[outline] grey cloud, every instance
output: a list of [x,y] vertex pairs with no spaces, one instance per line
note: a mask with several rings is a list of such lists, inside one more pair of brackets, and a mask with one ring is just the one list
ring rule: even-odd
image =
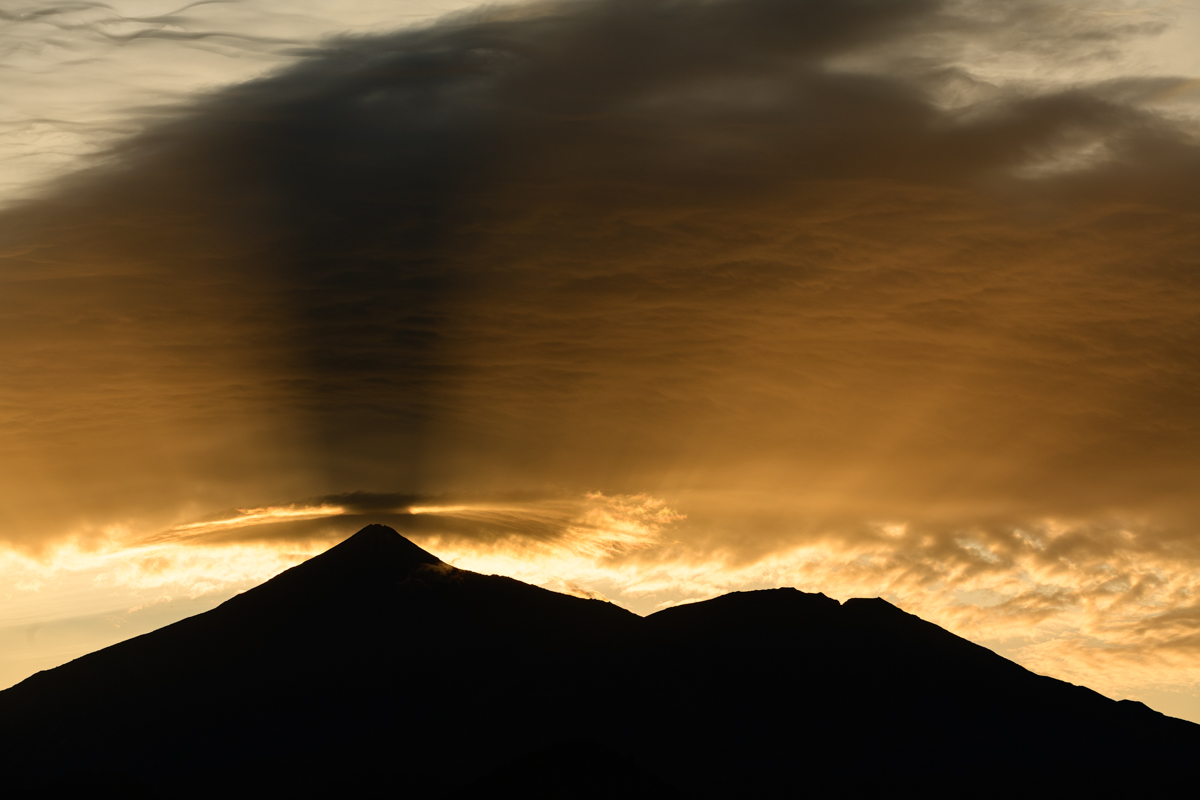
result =
[[[7,510],[3,536],[25,541],[130,517],[166,527],[190,504],[214,509],[357,491],[414,495],[526,491],[551,497],[587,490],[715,498],[688,510],[690,535],[748,557],[826,530],[851,541],[867,520],[923,520],[944,555],[962,530],[994,520],[1153,518],[1180,525],[1196,518],[1196,234],[1200,156],[1189,130],[1146,105],[1151,87],[1022,85],[949,109],[934,100],[949,76],[963,76],[962,43],[1007,49],[1031,25],[1043,32],[1028,58],[1086,58],[1132,34],[1125,21],[1044,22],[1053,7],[1027,3],[1001,17],[979,4],[747,0],[740,2],[596,2],[484,11],[397,35],[336,39],[276,76],[226,89],[163,117],[39,201],[4,215],[6,307],[0,347],[19,378],[3,390],[12,456],[4,472],[24,488]],[[835,69],[837,59],[879,51],[907,58],[896,71]],[[766,525],[725,499],[751,488],[765,498]]]

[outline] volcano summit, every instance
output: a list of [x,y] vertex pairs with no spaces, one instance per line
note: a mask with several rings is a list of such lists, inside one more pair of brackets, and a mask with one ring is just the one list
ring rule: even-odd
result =
[[505,578],[452,568],[384,526],[371,525],[325,553],[212,610],[36,675],[0,694],[0,750],[10,785],[20,795],[119,788],[126,796],[199,797],[234,794],[466,796],[509,790],[524,796],[758,797],[779,791],[858,794],[907,790],[936,795],[1155,790],[1187,781],[1200,740],[1200,726],[1031,672],[879,599],[836,600],[788,589],[737,593],[640,617],[607,603],[562,595]]

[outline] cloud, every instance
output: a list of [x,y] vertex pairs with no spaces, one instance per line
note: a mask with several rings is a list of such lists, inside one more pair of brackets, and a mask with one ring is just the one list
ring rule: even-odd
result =
[[939,623],[1052,653],[1064,628],[1109,646],[1186,648],[1190,629],[1170,615],[1189,609],[1197,567],[1197,456],[1200,155],[1194,123],[1163,99],[1185,97],[1195,79],[1096,73],[1133,39],[1162,29],[1160,16],[1082,14],[1053,3],[904,2],[608,0],[482,9],[415,30],[328,40],[287,68],[141,120],[142,131],[0,219],[0,354],[13,376],[0,387],[0,471],[9,497],[0,509],[0,538],[31,554],[68,540],[93,549],[111,541],[324,546],[363,521],[379,521],[480,569],[519,570],[629,603],[669,604],[757,583],[890,596]]
[[341,33],[391,30],[462,6],[466,0],[407,0],[402,10],[383,0],[297,0],[285,6],[265,0],[234,0],[174,4],[167,0],[114,0],[110,3],[80,2],[34,2],[15,0],[0,11],[0,53],[6,73],[5,113],[0,127],[0,203],[10,206],[17,197],[36,196],[43,181],[76,168],[82,155],[95,154],[145,126],[133,111],[185,103],[217,86],[241,82],[294,62],[332,30]]

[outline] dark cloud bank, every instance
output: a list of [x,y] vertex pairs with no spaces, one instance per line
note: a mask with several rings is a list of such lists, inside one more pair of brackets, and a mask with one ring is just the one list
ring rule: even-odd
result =
[[[285,71],[162,113],[98,164],[1,217],[0,340],[7,376],[0,393],[6,493],[0,535],[23,547],[72,531],[173,524],[186,515],[357,491],[409,494],[643,492],[679,499],[696,544],[755,557],[806,535],[861,536],[864,524],[894,520],[935,535],[931,559],[966,528],[1013,548],[1012,528],[1057,519],[1083,528],[1077,548],[1156,548],[1193,565],[1200,453],[1200,151],[1193,130],[1150,104],[1175,83],[1148,79],[1065,86],[1051,82],[1056,66],[1104,56],[1140,30],[1122,21],[1056,11],[1054,5],[796,0],[690,1],[562,3],[478,12],[391,36],[334,40]],[[1046,78],[993,86],[961,63],[967,46],[1024,55]]]

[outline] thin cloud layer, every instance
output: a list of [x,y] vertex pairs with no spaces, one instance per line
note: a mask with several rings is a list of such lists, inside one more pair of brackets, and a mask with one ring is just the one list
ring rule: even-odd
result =
[[[1192,652],[1198,549],[1200,275],[1200,142],[1180,103],[1196,85],[1189,76],[1086,79],[1089,68],[1164,25],[1156,16],[1081,14],[1050,3],[837,2],[612,0],[487,9],[418,30],[333,40],[275,76],[221,90],[151,125],[36,202],[4,212],[0,350],[14,377],[0,388],[5,485],[0,537],[30,554],[63,542],[218,541],[328,542],[343,526],[377,520],[465,559],[530,559],[547,581],[650,607],[757,584],[887,596],[958,631],[1022,647],[1029,662],[1048,663],[1079,637],[1138,652]],[[326,509],[304,518],[222,527],[219,509]],[[618,512],[595,498],[643,498]]]
[[0,205],[35,193],[45,180],[78,166],[79,157],[96,153],[145,126],[131,111],[187,101],[191,95],[210,91],[213,87],[251,79],[293,62],[332,30],[341,33],[391,30],[462,7],[465,0],[406,0],[401,10],[386,0],[295,0],[285,5],[264,0],[203,0],[189,3],[170,0],[115,0],[111,2],[15,0],[0,10],[0,68],[5,76],[5,93],[0,102]]

